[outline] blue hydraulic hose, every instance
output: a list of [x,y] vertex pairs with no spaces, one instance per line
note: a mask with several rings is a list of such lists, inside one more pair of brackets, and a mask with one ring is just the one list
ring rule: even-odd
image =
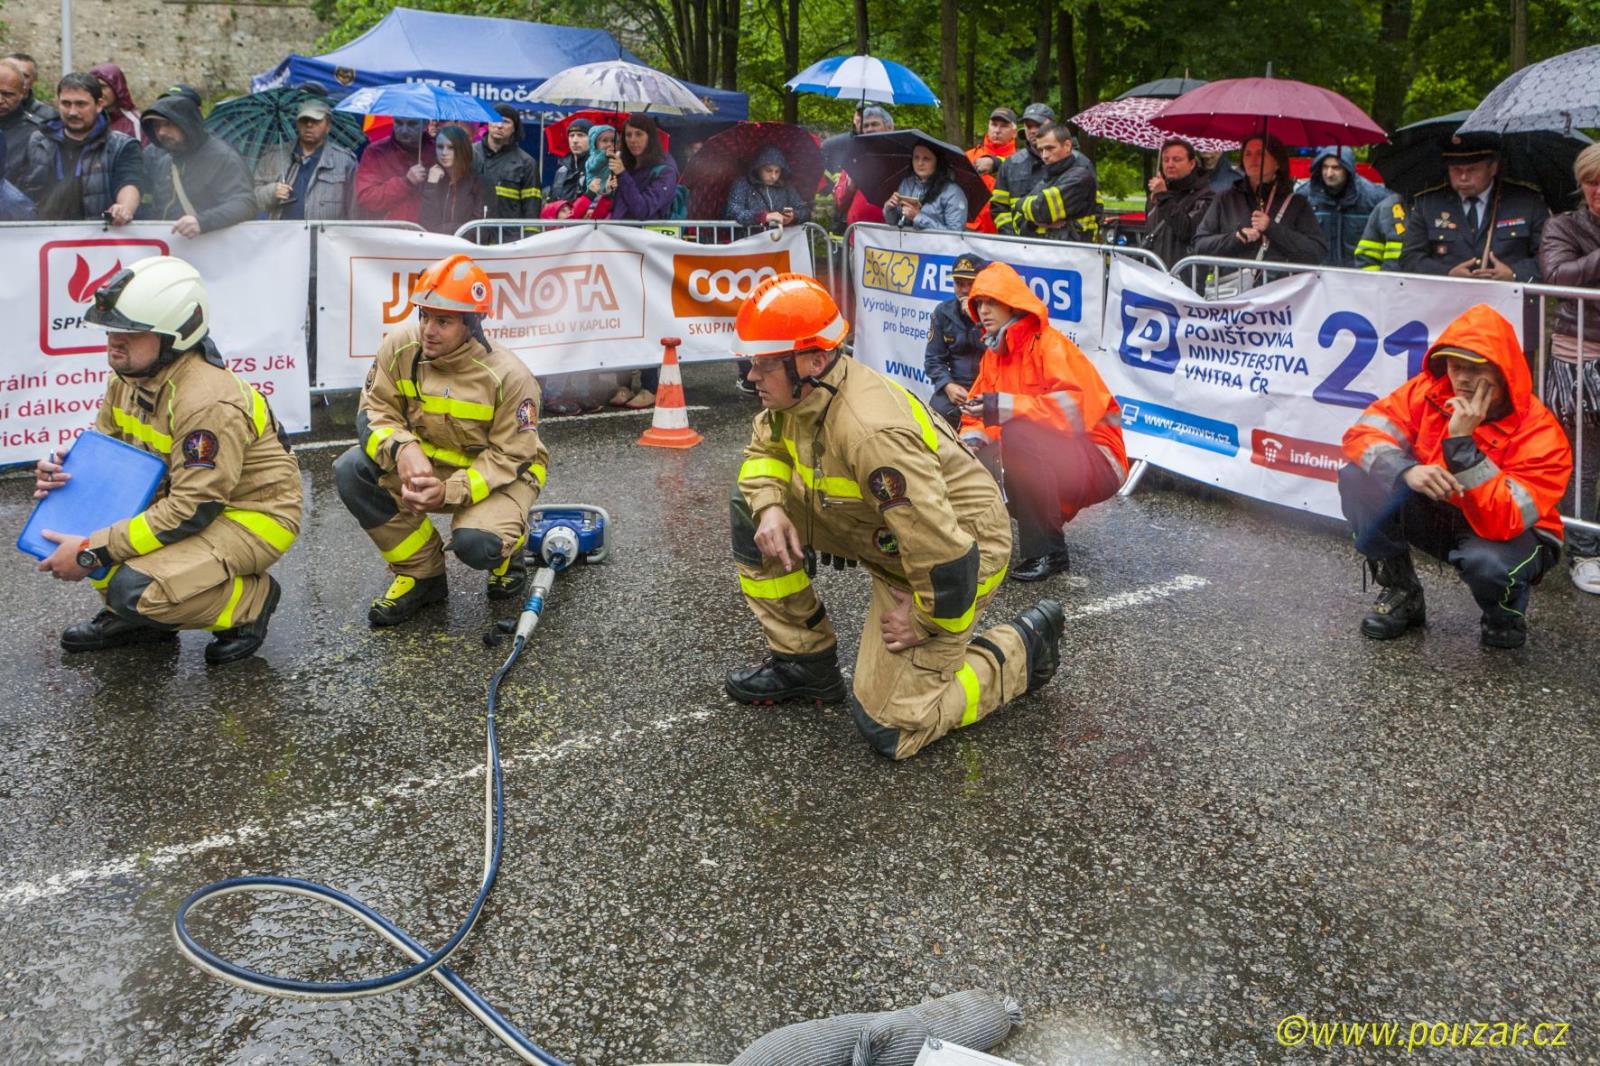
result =
[[[479,917],[497,877],[504,841],[504,792],[495,721],[498,687],[522,654],[533,625],[527,625],[528,632],[519,631],[508,656],[489,681],[487,699],[485,829],[485,862],[480,887],[468,913],[448,940],[433,952],[360,900],[328,886],[292,877],[252,876],[225,879],[200,888],[187,897],[174,914],[173,931],[180,952],[199,969],[239,987],[270,996],[311,999],[352,999],[396,990],[430,976],[445,986],[469,1012],[525,1061],[550,1066],[567,1066],[564,1062],[539,1048],[444,963],[468,936]],[[414,964],[383,976],[354,981],[306,981],[267,974],[227,961],[200,944],[186,929],[189,912],[204,901],[236,893],[296,895],[315,899],[354,917],[412,959]],[[522,620],[536,623],[552,573],[543,582],[535,581]]]

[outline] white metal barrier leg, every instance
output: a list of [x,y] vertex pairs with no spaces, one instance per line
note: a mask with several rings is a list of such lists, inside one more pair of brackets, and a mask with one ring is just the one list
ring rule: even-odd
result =
[[1128,477],[1116,493],[1117,497],[1126,497],[1131,496],[1149,467],[1148,461],[1142,460],[1137,460],[1130,469]]

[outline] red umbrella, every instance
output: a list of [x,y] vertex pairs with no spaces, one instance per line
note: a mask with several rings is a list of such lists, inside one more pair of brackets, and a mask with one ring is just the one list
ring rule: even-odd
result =
[[815,196],[824,167],[816,136],[799,126],[777,122],[741,122],[706,140],[684,169],[680,182],[691,189],[688,217],[696,219],[722,219],[730,187],[734,182],[745,178],[762,149],[774,145],[785,155],[793,185],[802,197]]
[[1352,147],[1386,141],[1386,133],[1355,105],[1333,91],[1290,79],[1255,77],[1210,82],[1179,97],[1149,120],[1154,126],[1179,134],[1242,141],[1251,136],[1270,134],[1288,146],[1309,147],[1332,144]]
[[628,116],[626,112],[616,112],[597,110],[582,110],[567,115],[555,122],[546,125],[544,131],[547,153],[563,158],[569,154],[568,130],[572,122],[580,118],[586,119],[592,124],[608,125],[620,132]]

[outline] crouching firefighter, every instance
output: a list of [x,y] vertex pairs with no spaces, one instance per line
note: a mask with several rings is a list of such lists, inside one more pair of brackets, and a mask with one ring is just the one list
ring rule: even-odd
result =
[[[952,730],[973,724],[1014,698],[1045,685],[1057,670],[1064,617],[1060,604],[1045,599],[1016,618],[977,635],[976,622],[1006,572],[1011,546],[1009,517],[996,484],[943,418],[932,416],[910,392],[842,352],[848,326],[824,287],[809,277],[784,273],[759,284],[736,315],[739,354],[753,360],[751,375],[764,409],[756,418],[732,501],[732,540],[742,589],[772,651],[763,664],[727,674],[727,693],[747,705],[792,700],[847,701],[857,726],[878,753],[905,759]],[[872,576],[871,604],[848,694],[838,666],[834,629],[812,584],[817,558],[836,567],[858,564]]]
[[1356,545],[1383,591],[1359,628],[1370,639],[1393,639],[1426,621],[1423,590],[1411,561],[1412,546],[1456,568],[1480,608],[1480,644],[1490,648],[1518,648],[1526,642],[1526,612],[1532,586],[1560,557],[1563,528],[1558,509],[1572,474],[1572,450],[1558,421],[1532,392],[1531,376],[1513,325],[1487,305],[1476,305],[1448,325],[1427,353],[1422,371],[1391,394],[1372,403],[1343,437],[1343,450],[1352,462],[1340,471],[1339,484],[1344,513],[1352,527]]
[[429,516],[448,512],[452,528],[450,550],[470,568],[489,572],[487,595],[491,601],[516,597],[526,584],[525,546],[528,512],[544,485],[548,455],[537,431],[539,387],[522,361],[486,337],[481,321],[491,308],[491,285],[485,272],[466,255],[455,254],[434,264],[418,280],[410,302],[418,308],[418,322],[387,334],[368,376],[357,413],[358,444],[340,455],[334,466],[336,487],[344,503],[377,546],[393,576],[387,590],[372,603],[367,618],[372,626],[391,626],[407,620],[424,607],[446,600],[444,546]]
[[[249,657],[262,645],[281,590],[267,571],[294,543],[300,528],[302,497],[299,469],[262,394],[229,370],[209,334],[207,293],[195,268],[179,258],[162,256],[142,260],[112,275],[97,292],[83,320],[108,331],[107,361],[113,373],[94,429],[165,459],[168,474],[154,501],[144,511],[84,538],[47,534],[61,546],[38,567],[65,581],[89,577],[107,606],[91,620],[68,627],[60,637],[65,652],[84,652],[132,644],[174,641],[178,629],[208,629],[215,633],[204,654],[208,664],[219,665]],[[35,499],[62,485],[66,478],[54,455],[38,464]]]

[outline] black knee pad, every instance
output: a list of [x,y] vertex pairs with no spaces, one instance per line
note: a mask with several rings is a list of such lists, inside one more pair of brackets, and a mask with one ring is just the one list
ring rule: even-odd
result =
[[887,758],[895,759],[900,737],[900,731],[880,724],[868,714],[852,692],[847,702],[853,719],[863,737],[874,750]]
[[451,549],[462,562],[471,568],[479,570],[493,570],[504,561],[501,537],[481,529],[461,528],[453,532]]
[[730,521],[732,553],[737,560],[751,566],[760,567],[763,561],[761,554],[755,543],[755,523],[752,513],[737,484],[734,485],[730,501]]
[[362,528],[371,529],[381,525],[395,517],[398,508],[389,492],[378,485],[382,470],[358,445],[350,448],[338,456],[333,465],[335,485],[342,502],[357,519]]
[[139,614],[137,606],[144,592],[152,582],[152,578],[124,564],[112,576],[105,590],[106,607],[115,614],[127,621],[148,621]]

